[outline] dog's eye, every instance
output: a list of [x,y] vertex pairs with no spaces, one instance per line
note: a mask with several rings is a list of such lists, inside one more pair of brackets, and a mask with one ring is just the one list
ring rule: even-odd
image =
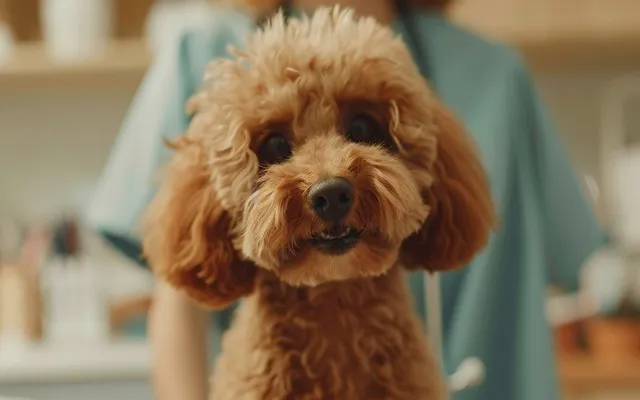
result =
[[292,155],[292,149],[290,144],[282,134],[278,133],[273,133],[262,143],[259,149],[258,154],[261,163],[265,165],[277,164],[285,161]]
[[385,140],[384,133],[378,122],[368,115],[361,114],[356,116],[350,121],[346,132],[348,139],[356,143],[371,144],[384,144]]

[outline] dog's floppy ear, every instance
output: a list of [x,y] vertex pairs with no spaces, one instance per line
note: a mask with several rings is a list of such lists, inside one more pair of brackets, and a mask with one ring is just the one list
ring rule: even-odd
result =
[[176,288],[185,290],[188,295],[203,305],[214,308],[222,308],[253,291],[256,269],[252,263],[240,260],[229,238],[230,219],[212,191],[203,150],[199,141],[182,137],[169,145],[177,151],[167,168],[159,191],[147,210],[144,221],[143,247],[154,273]]
[[436,127],[437,145],[437,157],[433,168],[434,182],[424,196],[431,209],[426,221],[419,231],[405,240],[400,253],[402,262],[409,268],[421,268],[432,271],[458,268],[468,263],[485,245],[495,221],[494,211],[487,180],[480,161],[475,150],[462,126],[444,106],[438,103],[433,108],[433,116]]

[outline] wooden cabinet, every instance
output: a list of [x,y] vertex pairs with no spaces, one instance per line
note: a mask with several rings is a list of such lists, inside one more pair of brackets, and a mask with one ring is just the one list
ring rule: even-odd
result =
[[586,355],[573,355],[559,358],[558,369],[564,400],[628,400],[640,398],[640,359],[631,359],[620,362],[605,362]]
[[538,56],[551,55],[555,57],[570,58],[575,56],[604,58],[608,57],[621,58],[636,57],[640,60],[640,1],[636,0],[460,0],[451,8],[451,18],[460,24],[487,36],[518,45],[524,50]]
[[472,0],[460,0],[451,10],[453,18],[463,24],[492,36],[507,40],[524,41],[552,41],[578,38],[582,40],[593,39],[619,38],[629,36],[640,39],[640,1],[633,0]]
[[0,14],[3,14],[2,19],[6,21],[12,29],[12,33],[17,41],[30,41],[39,40],[41,34],[39,8],[39,0],[0,0]]

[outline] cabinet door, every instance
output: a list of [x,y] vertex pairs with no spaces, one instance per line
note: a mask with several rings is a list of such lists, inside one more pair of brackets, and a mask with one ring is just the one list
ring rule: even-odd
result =
[[640,1],[636,0],[461,0],[452,7],[451,17],[461,24],[489,36],[513,42],[555,42],[589,40],[619,40],[640,39]]

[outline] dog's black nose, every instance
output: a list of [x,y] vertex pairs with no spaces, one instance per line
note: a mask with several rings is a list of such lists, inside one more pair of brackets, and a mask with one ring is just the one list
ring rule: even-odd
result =
[[348,214],[352,206],[354,194],[353,186],[348,179],[337,177],[324,179],[311,186],[309,193],[309,200],[313,209],[320,218],[328,222],[338,222]]

